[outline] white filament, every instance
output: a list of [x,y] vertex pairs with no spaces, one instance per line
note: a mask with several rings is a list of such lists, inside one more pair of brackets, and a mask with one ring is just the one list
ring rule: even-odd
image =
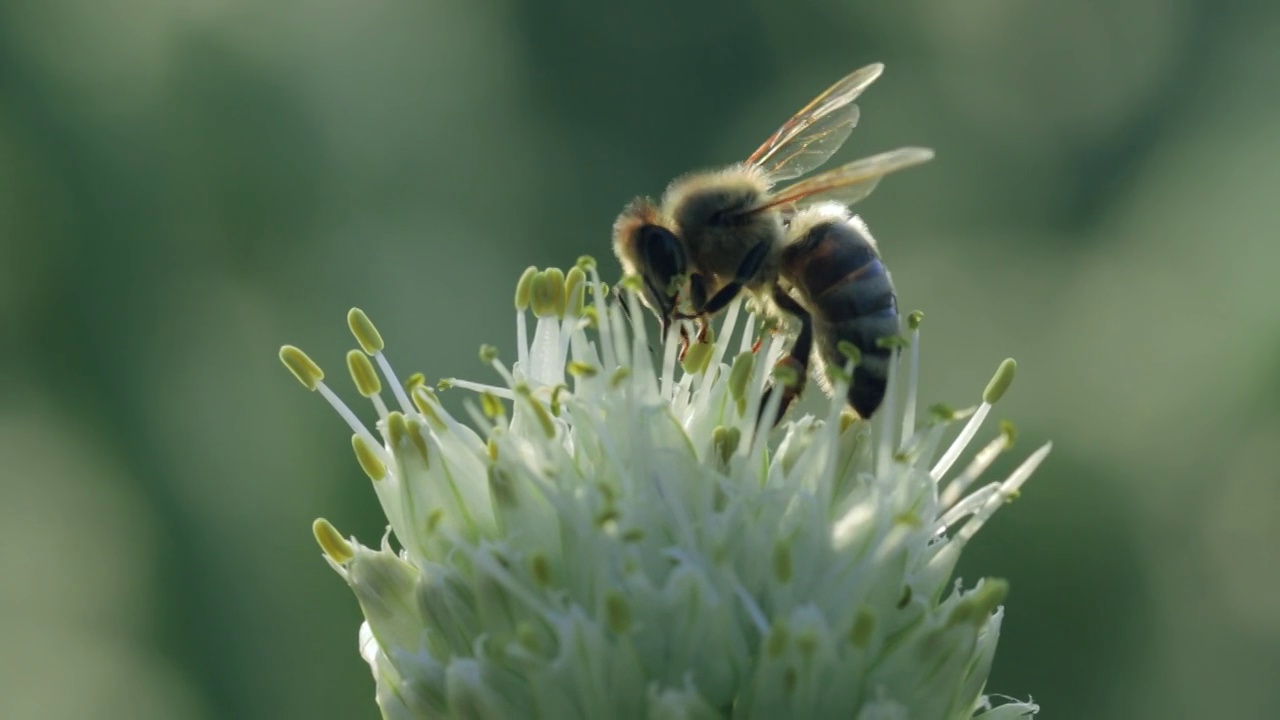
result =
[[983,402],[976,412],[971,416],[959,435],[930,472],[931,477],[936,481],[941,479],[963,452],[978,430],[992,407],[989,403]]

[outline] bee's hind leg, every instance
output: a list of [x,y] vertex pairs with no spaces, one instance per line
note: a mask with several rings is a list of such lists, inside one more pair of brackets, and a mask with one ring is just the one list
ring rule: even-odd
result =
[[[771,423],[775,426],[785,414],[791,404],[801,393],[805,387],[813,345],[813,325],[811,315],[797,302],[780,287],[775,286],[772,293],[772,299],[779,309],[797,318],[801,324],[801,328],[788,354],[777,362],[775,371],[782,368],[785,375],[789,375],[781,387],[782,397],[776,414]],[[778,386],[772,379],[762,399],[760,411],[763,414],[771,396]]]

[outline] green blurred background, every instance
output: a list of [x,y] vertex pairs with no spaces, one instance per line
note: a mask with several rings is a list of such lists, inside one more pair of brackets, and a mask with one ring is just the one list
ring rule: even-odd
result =
[[999,514],[968,552],[962,576],[1003,575],[1013,584],[991,691],[1036,698],[1053,718],[1273,717],[1280,695],[1280,524],[1275,449],[1280,443],[1280,304],[1271,283],[1280,265],[1280,90],[1280,8],[1263,0],[965,0],[905,2],[570,3],[563,0],[445,3],[422,0],[8,0],[0,4],[0,641],[0,718],[374,718],[371,677],[356,653],[357,603],[315,548],[308,524],[320,515],[372,542],[384,524],[339,420],[280,367],[275,352],[284,341],[308,348],[344,392],[345,310],[358,303],[378,321],[401,372],[487,377],[474,357],[480,342],[512,348],[511,285],[525,265],[564,265],[593,252],[613,277],[607,229],[623,203],[690,169],[739,160],[811,96],[854,67],[883,60],[889,69],[863,100],[863,120],[840,159],[912,143],[936,147],[937,161],[889,180],[859,209],[877,234],[906,307],[925,310],[923,391],[928,401],[971,402],[1003,356],[1018,357],[1021,376],[998,414],[1018,421],[1023,437],[1014,457],[1052,437],[1056,451],[1016,504]]

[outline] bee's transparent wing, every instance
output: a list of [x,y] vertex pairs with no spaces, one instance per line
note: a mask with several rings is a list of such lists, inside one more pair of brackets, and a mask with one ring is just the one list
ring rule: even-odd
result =
[[803,200],[809,203],[821,200],[831,200],[850,205],[868,196],[884,176],[929,161],[934,155],[933,151],[925,148],[906,147],[857,160],[832,170],[785,187],[772,194],[756,206],[744,210],[742,214],[749,214],[776,207],[792,204]]
[[835,154],[852,132],[859,117],[859,107],[851,104],[831,111],[820,119],[815,120],[785,144],[776,147],[761,166],[772,181],[783,181],[797,178],[819,167]]
[[877,63],[858,69],[833,85],[809,103],[779,128],[745,162],[761,168],[775,181],[794,179],[817,168],[829,159],[846,140],[859,119],[859,109],[853,102],[883,72],[883,65]]

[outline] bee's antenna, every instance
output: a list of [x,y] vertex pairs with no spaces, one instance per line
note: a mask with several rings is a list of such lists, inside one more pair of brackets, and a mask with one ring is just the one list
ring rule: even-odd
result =
[[631,321],[631,313],[628,301],[622,287],[621,283],[616,283],[612,289],[612,293],[616,302],[622,310],[627,320]]
[[[632,316],[629,304],[621,282],[615,284],[611,291],[614,296],[615,300],[623,312],[629,324],[632,320]],[[665,337],[667,327],[665,321],[662,324],[662,336]],[[651,344],[647,344],[648,349],[651,354],[653,353],[653,348]]]

